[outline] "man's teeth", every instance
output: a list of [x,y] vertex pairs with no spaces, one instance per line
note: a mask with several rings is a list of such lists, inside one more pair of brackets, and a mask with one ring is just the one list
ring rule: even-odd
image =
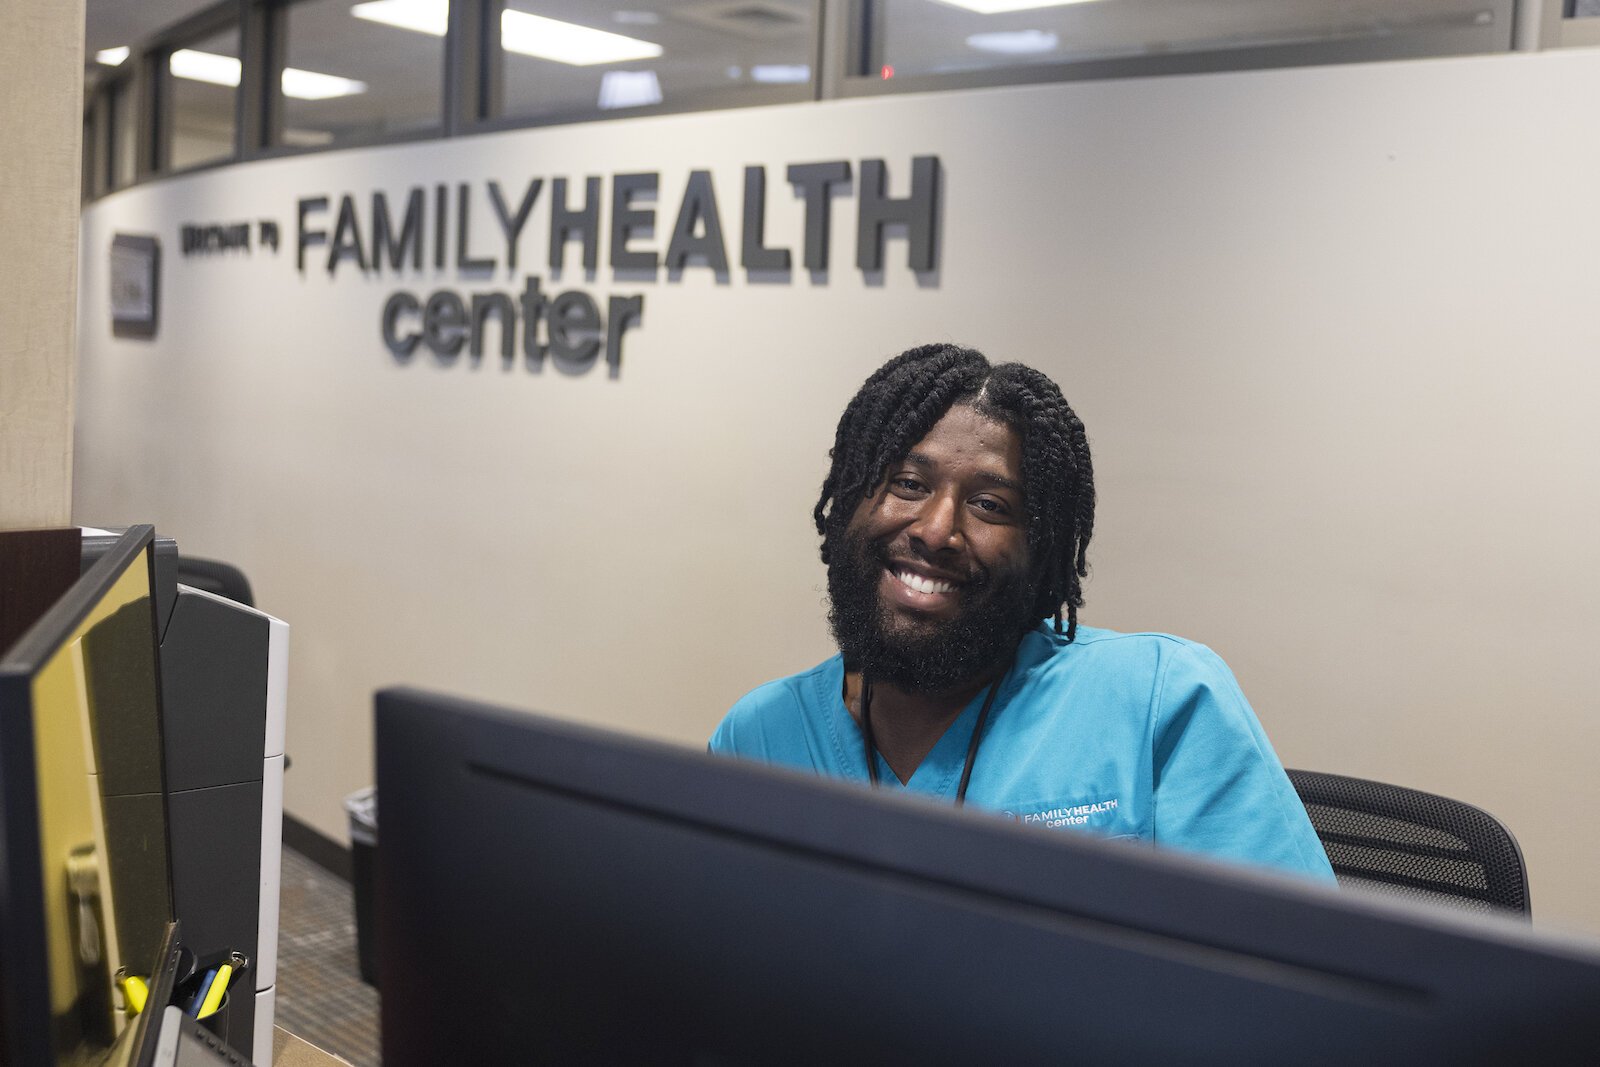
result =
[[903,584],[916,591],[924,593],[949,593],[954,591],[955,586],[949,582],[928,578],[908,571],[894,571],[894,576]]

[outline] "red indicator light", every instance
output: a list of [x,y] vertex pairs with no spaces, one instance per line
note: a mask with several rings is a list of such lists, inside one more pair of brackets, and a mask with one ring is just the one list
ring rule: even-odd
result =
[[882,66],[880,73],[883,80],[888,80],[894,77],[894,69],[892,65],[886,64]]

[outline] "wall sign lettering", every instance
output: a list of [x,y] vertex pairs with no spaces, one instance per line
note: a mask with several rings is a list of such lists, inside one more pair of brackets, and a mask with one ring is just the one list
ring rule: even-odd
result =
[[[868,277],[882,275],[889,237],[904,238],[906,268],[922,276],[938,270],[940,159],[927,155],[910,158],[905,196],[889,195],[889,165],[877,158],[796,163],[779,168],[745,166],[739,189],[719,189],[710,170],[690,170],[675,204],[660,204],[661,172],[639,171],[600,176],[445,182],[413,186],[396,195],[388,190],[312,194],[297,197],[293,224],[295,268],[304,277],[350,274],[396,279],[376,315],[381,340],[396,361],[405,365],[424,347],[440,362],[452,363],[465,352],[474,366],[494,350],[507,368],[520,358],[529,369],[539,369],[547,358],[571,374],[586,371],[603,357],[611,377],[620,376],[624,335],[644,322],[644,294],[594,296],[578,287],[558,287],[568,269],[580,269],[590,284],[603,269],[625,285],[679,281],[685,272],[704,268],[724,284],[734,266],[766,281],[787,281],[798,263],[817,285],[827,280],[837,201],[854,199],[854,265]],[[275,219],[250,223],[184,224],[179,237],[184,256],[251,251],[253,235],[259,247],[278,252],[280,227]],[[768,221],[786,212],[802,235],[796,247],[770,243]],[[471,286],[530,269],[512,289]],[[455,285],[428,285],[446,271],[455,275]]]

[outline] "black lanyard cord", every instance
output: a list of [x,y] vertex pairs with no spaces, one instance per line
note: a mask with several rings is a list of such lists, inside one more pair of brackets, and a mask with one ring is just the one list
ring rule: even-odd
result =
[[[963,805],[984,727],[998,692],[1010,673],[1011,663],[1007,668],[991,685],[983,703],[972,733],[955,801],[956,805]],[[877,748],[871,724],[870,711],[872,692],[872,681],[863,671],[863,683],[860,717],[870,784],[875,787],[879,784],[879,775],[876,763]]]

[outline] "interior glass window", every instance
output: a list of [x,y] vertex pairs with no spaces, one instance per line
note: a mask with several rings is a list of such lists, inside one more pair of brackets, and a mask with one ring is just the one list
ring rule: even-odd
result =
[[171,169],[180,170],[230,157],[235,153],[236,97],[241,77],[238,30],[235,26],[172,51],[168,60],[172,106],[169,159]]
[[630,109],[660,105],[681,108],[730,106],[744,100],[804,99],[813,95],[817,0],[692,0],[683,3],[664,0],[508,0],[501,22],[504,116],[552,120],[623,113]]
[[1496,9],[1486,0],[1161,0],[880,0],[872,43],[873,74],[880,77],[990,70],[1013,66],[1075,62],[1320,42],[1353,41],[1484,26],[1493,22]]
[[314,146],[378,140],[386,136],[434,129],[440,124],[444,49],[443,40],[449,13],[447,0],[374,0],[353,3],[349,0],[306,0],[288,8],[283,80],[283,143],[292,146]]

